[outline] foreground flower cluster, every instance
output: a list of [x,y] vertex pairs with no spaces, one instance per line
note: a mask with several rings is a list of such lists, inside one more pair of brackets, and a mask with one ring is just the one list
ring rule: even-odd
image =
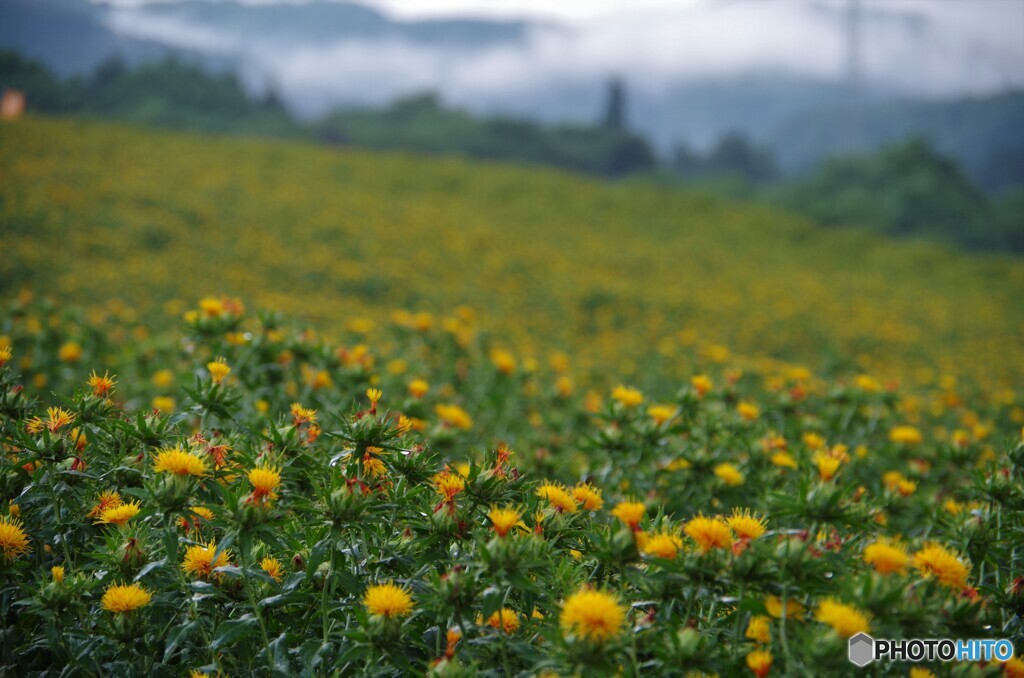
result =
[[[514,349],[475,331],[468,313],[455,314],[437,329],[406,314],[371,346],[353,335],[334,345],[271,314],[247,315],[240,301],[210,298],[185,315],[184,327],[156,337],[135,338],[114,323],[97,326],[24,298],[0,316],[0,600],[3,674],[69,668],[92,674],[569,674],[818,675],[847,673],[846,638],[863,631],[882,637],[1008,637],[1024,652],[1020,619],[1024,609],[1024,414],[1013,397],[965,391],[949,377],[936,392],[906,392],[863,375],[821,379],[800,367],[708,363],[685,380],[622,385],[610,374],[574,374],[569,357],[555,353],[547,366],[521,360]],[[1024,675],[1024,663],[917,666],[915,675]]]

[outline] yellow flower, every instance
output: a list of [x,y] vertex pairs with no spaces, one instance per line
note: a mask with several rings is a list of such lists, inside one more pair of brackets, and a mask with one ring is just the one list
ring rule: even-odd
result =
[[743,539],[754,539],[758,538],[764,534],[767,528],[767,523],[766,518],[751,513],[749,509],[744,509],[734,508],[732,515],[726,519],[726,523],[733,531],[738,538]]
[[632,529],[637,529],[645,514],[646,510],[644,503],[633,501],[624,501],[616,505],[610,513]]
[[786,467],[795,469],[798,465],[795,459],[789,454],[785,452],[775,452],[770,459],[772,464],[778,467]]
[[806,611],[803,605],[798,602],[788,598],[784,607],[781,598],[774,596],[769,596],[765,601],[765,605],[766,609],[771,616],[777,619],[785,618],[790,619],[803,617]]
[[69,341],[60,346],[58,353],[59,360],[63,362],[76,362],[80,359],[82,352],[82,348],[77,342]]
[[168,369],[161,369],[153,374],[151,378],[153,385],[160,389],[165,389],[171,386],[174,381],[174,375],[172,371]]
[[87,515],[88,518],[94,518],[102,515],[104,511],[122,504],[122,500],[118,492],[114,491],[103,491],[98,497],[98,502]]
[[526,527],[522,520],[522,516],[519,511],[509,508],[502,508],[492,507],[488,514],[488,516],[492,523],[494,530],[499,537],[504,537],[511,531],[513,527],[519,526]]
[[175,410],[176,404],[174,398],[166,396],[157,396],[152,399],[151,404],[152,408],[163,414],[167,414]]
[[317,410],[303,407],[300,403],[295,402],[291,404],[290,409],[294,425],[299,426],[305,423],[315,423],[317,420]]
[[231,371],[231,369],[227,364],[225,359],[221,357],[211,362],[207,363],[207,368],[210,373],[212,382],[215,384],[220,384]]
[[705,375],[696,375],[691,378],[690,383],[692,387],[699,397],[703,397],[707,393],[712,390],[713,386],[712,381]]
[[811,450],[817,451],[825,448],[826,442],[825,438],[816,432],[805,432],[802,437],[804,444]]
[[389,618],[406,616],[411,613],[413,606],[412,599],[408,592],[392,583],[370,586],[367,590],[362,601],[364,606],[370,614]]
[[494,348],[490,351],[490,360],[497,370],[503,374],[511,374],[515,371],[517,364],[514,356],[507,350]]
[[265,466],[259,466],[250,470],[247,475],[249,481],[254,488],[252,498],[254,502],[268,503],[277,499],[276,489],[281,485],[280,468]]
[[102,377],[93,370],[86,384],[91,387],[93,394],[97,397],[105,397],[115,387],[116,383],[115,379],[109,375],[106,371]]
[[226,566],[230,563],[230,555],[227,549],[223,551],[214,559],[216,551],[216,544],[213,540],[204,545],[194,545],[187,548],[184,560],[180,563],[182,571],[195,577],[203,579],[207,579],[212,575],[215,568]]
[[935,577],[943,584],[954,589],[963,589],[966,585],[967,577],[970,571],[970,566],[962,562],[955,553],[936,543],[931,543],[925,545],[913,558],[913,565],[925,575]]
[[746,638],[753,640],[758,643],[767,644],[771,642],[770,620],[768,616],[756,615],[751,617],[745,633]]
[[698,546],[703,554],[715,548],[726,549],[731,547],[732,535],[728,525],[719,518],[709,518],[698,515],[685,524],[684,531]]
[[464,490],[465,486],[465,480],[459,473],[453,473],[446,469],[434,477],[435,491],[448,502],[452,502],[456,496]]
[[748,422],[756,420],[760,415],[760,410],[756,404],[744,401],[738,404],[736,409],[743,420]]
[[369,388],[366,392],[366,396],[370,401],[371,405],[375,407],[382,397],[382,390],[374,388]]
[[465,430],[472,428],[473,422],[468,413],[457,405],[451,404],[439,404],[435,406],[435,412],[445,426],[452,428],[457,428]]
[[520,623],[519,615],[514,610],[508,608],[504,608],[491,614],[486,624],[507,634],[511,634],[518,630]]
[[746,664],[753,674],[758,678],[765,678],[770,671],[773,661],[773,656],[770,651],[764,650],[756,650],[749,653],[746,658]]
[[283,569],[281,563],[277,559],[270,557],[264,557],[260,563],[260,567],[272,578],[279,582],[281,581]]
[[676,410],[675,406],[665,405],[653,405],[648,408],[648,414],[656,424],[660,426],[671,420],[675,416]]
[[870,634],[870,617],[856,608],[842,603],[833,598],[828,598],[820,602],[815,617],[817,621],[829,625],[841,636],[848,638],[862,632]]
[[560,615],[560,625],[564,635],[600,643],[616,636],[621,632],[625,620],[626,610],[611,593],[584,588],[566,599]]
[[427,394],[430,388],[428,383],[422,379],[414,379],[408,386],[408,393],[414,398],[420,398]]
[[923,441],[923,437],[920,431],[915,427],[907,425],[893,427],[889,433],[889,438],[891,442],[907,445],[914,445],[919,444]]
[[1017,657],[1013,657],[1003,664],[1003,673],[1008,678],[1024,678],[1024,660]]
[[738,486],[744,483],[744,476],[732,463],[720,463],[714,469],[714,474],[727,485],[732,486]]
[[865,547],[863,554],[864,562],[871,566],[881,574],[904,573],[910,564],[910,557],[904,548],[900,545],[887,539],[881,539]]
[[659,558],[670,559],[675,558],[679,550],[682,546],[682,540],[677,536],[665,533],[660,534],[650,535],[645,536],[641,550],[645,554]]
[[[909,672],[909,678],[936,678],[935,674],[929,670],[919,667],[912,667]],[[1024,674],[1023,672],[1019,678],[1024,678]]]
[[643,394],[638,390],[634,388],[619,385],[612,390],[612,398],[619,402],[624,408],[631,408],[643,403],[644,399]]
[[119,526],[123,526],[132,518],[139,513],[141,504],[137,500],[126,504],[124,503],[104,509],[96,521],[97,524],[115,524]]
[[814,455],[813,460],[818,470],[820,479],[824,482],[832,480],[836,474],[841,464],[841,459],[825,453],[819,452]]
[[597,510],[601,509],[604,503],[600,490],[586,483],[579,483],[573,490],[573,499],[585,510]]
[[63,583],[65,576],[65,568],[62,566],[52,566],[51,569],[51,575],[54,582],[58,584]]
[[0,345],[0,367],[4,366],[11,359],[13,354],[10,345]]
[[548,501],[550,506],[558,512],[571,513],[576,512],[577,506],[576,501],[566,488],[560,485],[548,482],[546,482],[537,488],[536,493],[537,496]]
[[22,526],[22,522],[18,519],[10,516],[0,517],[0,550],[2,550],[4,559],[9,562],[21,555],[29,550],[29,540]]
[[154,471],[158,473],[165,472],[180,476],[192,476],[203,477],[207,472],[205,461],[199,456],[186,452],[179,447],[163,449],[158,453],[153,466]]
[[149,604],[152,597],[150,593],[138,584],[123,585],[118,583],[107,588],[102,596],[101,603],[102,608],[110,612],[121,613],[131,612]]

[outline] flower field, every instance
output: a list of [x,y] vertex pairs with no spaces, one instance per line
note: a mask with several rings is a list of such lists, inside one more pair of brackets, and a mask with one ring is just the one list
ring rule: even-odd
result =
[[878,638],[1008,638],[1024,653],[1024,464],[1021,318],[1022,268],[1012,260],[960,256],[930,246],[882,243],[856,231],[823,233],[789,215],[644,187],[608,186],[560,174],[402,156],[332,152],[294,145],[136,131],[79,121],[32,120],[0,128],[0,290],[0,675],[609,675],[1024,675],[1021,660],[878,665],[858,671],[847,661],[847,639],[863,630]]

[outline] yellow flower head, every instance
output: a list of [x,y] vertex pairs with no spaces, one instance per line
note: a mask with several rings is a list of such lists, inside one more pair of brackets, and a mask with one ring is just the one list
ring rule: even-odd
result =
[[0,367],[4,366],[12,357],[13,353],[10,345],[0,345]]
[[220,384],[227,376],[231,372],[231,368],[227,364],[225,359],[221,357],[211,362],[207,363],[207,368],[211,376],[211,379],[214,384]]
[[612,398],[618,402],[625,408],[631,408],[643,403],[644,397],[640,391],[634,388],[619,385],[612,390]]
[[870,617],[865,613],[852,606],[844,604],[833,598],[828,598],[820,602],[814,619],[830,626],[841,636],[848,638],[860,633],[870,633]]
[[698,396],[698,397],[702,397],[713,389],[713,384],[710,378],[705,375],[697,375],[692,377],[690,381],[691,386]]
[[835,476],[841,464],[841,459],[823,452],[818,452],[813,456],[813,461],[818,469],[819,477],[823,482],[831,481]]
[[923,441],[923,437],[920,431],[915,427],[907,425],[893,427],[889,433],[889,437],[890,441],[898,444],[909,445],[915,445],[919,444]]
[[429,392],[429,383],[422,379],[414,379],[408,386],[408,393],[414,398],[421,398]]
[[795,469],[798,465],[796,460],[789,453],[780,451],[773,454],[770,460],[773,465],[778,467]]
[[299,426],[304,423],[315,423],[317,420],[317,410],[305,408],[299,403],[292,403],[290,407],[294,425]]
[[572,513],[576,512],[577,508],[577,504],[575,500],[565,487],[549,482],[545,482],[537,488],[536,493],[537,496],[548,501],[551,507],[557,512]]
[[760,415],[760,410],[756,404],[744,401],[738,404],[736,409],[743,420],[748,422],[756,420]]
[[738,538],[750,540],[758,538],[764,534],[767,528],[767,523],[766,518],[751,513],[749,509],[744,509],[734,508],[732,515],[726,519],[726,523],[733,531]]
[[152,597],[148,591],[138,584],[116,584],[107,588],[102,596],[101,603],[102,608],[108,611],[120,614],[134,611],[149,604]]
[[105,397],[111,392],[117,383],[115,379],[106,373],[101,377],[93,370],[86,384],[91,388],[94,395],[98,397]]
[[63,362],[76,362],[81,358],[82,348],[77,342],[69,341],[60,346],[58,353],[59,360]]
[[913,558],[914,567],[926,575],[936,577],[941,583],[951,588],[964,589],[970,570],[970,566],[962,562],[955,553],[936,543],[931,543],[925,545]]
[[507,350],[495,348],[490,351],[490,360],[497,370],[503,374],[511,374],[515,371],[517,364],[515,357]]
[[120,526],[124,526],[132,518],[139,513],[141,504],[137,500],[126,504],[124,503],[104,509],[96,521],[97,524],[114,524]]
[[788,598],[784,606],[781,599],[776,596],[769,596],[765,601],[765,605],[766,609],[771,616],[777,619],[785,618],[790,619],[794,618],[799,619],[803,617],[806,611],[803,605],[798,602]]
[[370,400],[371,406],[375,407],[382,397],[382,390],[374,388],[369,388],[366,392],[366,397]]
[[250,470],[247,475],[249,481],[254,488],[252,498],[254,502],[257,501],[265,503],[275,500],[278,496],[276,492],[281,483],[280,468],[265,466],[259,466]]
[[674,406],[666,405],[653,405],[648,408],[648,414],[656,425],[660,426],[671,420],[676,415],[676,409]]
[[18,519],[10,516],[0,517],[0,549],[6,561],[11,561],[29,550],[29,540],[22,526],[22,522]]
[[526,526],[522,521],[522,515],[519,511],[509,508],[502,508],[492,507],[488,514],[488,516],[492,523],[495,533],[500,537],[504,537],[516,526]]
[[771,642],[771,638],[770,621],[769,617],[762,615],[756,615],[751,617],[745,633],[746,638],[753,640],[758,643],[763,644],[767,644]]
[[503,608],[491,614],[486,624],[507,634],[511,634],[518,630],[520,623],[520,618],[518,613],[511,609],[507,608]]
[[731,547],[732,535],[728,525],[718,517],[710,518],[698,515],[686,523],[684,531],[698,546],[703,554],[713,549],[727,549]]
[[363,605],[370,614],[390,618],[407,616],[412,612],[413,604],[411,597],[407,591],[391,583],[386,584],[370,586],[365,593],[363,600]]
[[623,501],[616,505],[610,513],[632,529],[636,530],[643,519],[646,511],[645,503],[633,501]]
[[740,472],[736,466],[730,463],[721,463],[714,467],[714,474],[727,485],[732,486],[738,486],[744,483],[744,475]]
[[201,477],[207,474],[206,462],[199,456],[186,452],[178,447],[161,450],[157,455],[153,468],[156,473],[165,472],[180,476],[194,476]]
[[451,404],[439,404],[435,406],[435,412],[443,424],[448,427],[466,430],[472,428],[473,422],[468,413],[457,405]]
[[607,592],[584,588],[565,599],[560,616],[560,625],[565,636],[601,643],[616,636],[621,632],[626,616],[626,608],[619,603],[615,596]]
[[456,496],[465,489],[465,480],[460,474],[451,472],[446,469],[434,477],[435,491],[448,502],[452,502]]
[[105,510],[122,505],[122,500],[118,492],[114,491],[103,491],[97,498],[97,503],[86,516],[90,518],[95,518],[101,516]]
[[683,544],[680,538],[672,534],[664,533],[648,535],[644,538],[641,550],[644,554],[659,558],[670,559],[675,558]]
[[906,571],[910,562],[910,558],[903,546],[887,539],[881,539],[865,547],[863,554],[864,562],[871,566],[880,574],[902,573]]
[[773,663],[773,656],[770,651],[764,650],[756,650],[749,653],[746,658],[746,662],[747,666],[756,678],[765,678],[769,673]]
[[205,545],[194,545],[187,548],[184,560],[180,563],[182,571],[200,579],[207,579],[211,577],[215,568],[230,565],[230,555],[228,550],[224,550],[214,559],[216,551],[216,543],[212,541]]
[[264,557],[260,563],[260,567],[272,578],[279,582],[281,581],[283,571],[282,564],[277,559],[270,557]]
[[604,503],[600,490],[586,483],[579,483],[573,490],[573,499],[585,510],[593,511],[601,509]]
[[49,407],[47,411],[47,419],[45,423],[46,428],[52,433],[55,433],[64,427],[72,423],[75,417],[74,414],[59,407]]

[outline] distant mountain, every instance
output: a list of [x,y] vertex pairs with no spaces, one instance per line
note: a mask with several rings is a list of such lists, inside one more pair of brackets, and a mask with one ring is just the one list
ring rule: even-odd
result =
[[860,112],[839,106],[808,108],[778,127],[765,139],[784,169],[795,172],[811,169],[822,157],[859,149],[874,149],[910,137],[921,137],[930,141],[937,150],[957,159],[978,184],[991,192],[1024,184],[1024,90],[987,97],[975,97],[941,101],[883,101],[869,104]]
[[0,48],[12,49],[22,54],[39,60],[61,75],[80,74],[92,71],[100,63],[118,54],[130,63],[162,58],[177,51],[166,45],[129,36],[113,31],[104,24],[105,10],[82,0],[0,0]]

